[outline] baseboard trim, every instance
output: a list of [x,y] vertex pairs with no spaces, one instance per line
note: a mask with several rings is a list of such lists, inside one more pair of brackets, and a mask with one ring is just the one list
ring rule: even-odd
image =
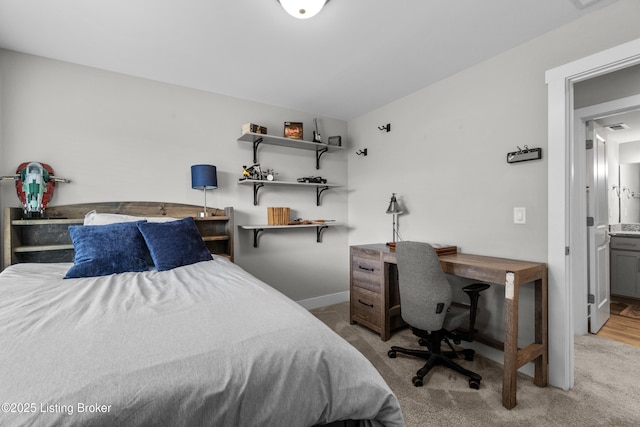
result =
[[[503,351],[498,350],[490,346],[484,344],[477,341],[471,342],[463,342],[461,345],[465,348],[472,349],[476,351],[476,353],[481,355],[502,365],[504,365],[504,355]],[[520,368],[519,367],[518,371],[532,377],[534,376],[534,365],[531,361]]]
[[349,302],[349,291],[345,291],[343,292],[335,293],[307,299],[297,301],[298,305],[299,304],[308,310],[327,306],[343,302]]

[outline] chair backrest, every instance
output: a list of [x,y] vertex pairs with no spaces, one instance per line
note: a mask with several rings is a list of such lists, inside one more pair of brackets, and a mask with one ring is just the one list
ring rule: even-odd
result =
[[448,307],[451,303],[452,295],[451,285],[442,269],[437,254],[429,243],[403,241],[397,243],[396,252],[399,282],[401,313],[402,319],[412,327],[427,331],[435,331],[442,328]]

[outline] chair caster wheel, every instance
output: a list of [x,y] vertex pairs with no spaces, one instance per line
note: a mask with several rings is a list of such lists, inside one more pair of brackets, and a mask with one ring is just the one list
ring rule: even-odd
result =
[[461,341],[460,339],[455,339],[453,340],[454,344],[459,345],[460,345]]
[[428,346],[428,342],[425,340],[421,338],[418,340],[418,344],[421,346]]
[[480,381],[475,379],[469,379],[469,387],[473,389],[478,390],[480,387]]
[[397,357],[396,351],[392,350],[389,350],[388,353],[388,357],[391,358],[396,358],[396,355]]
[[474,354],[465,354],[465,360],[468,361],[473,361],[474,359]]
[[413,376],[412,382],[415,387],[422,387],[423,385],[424,384],[422,379],[416,376],[414,378]]

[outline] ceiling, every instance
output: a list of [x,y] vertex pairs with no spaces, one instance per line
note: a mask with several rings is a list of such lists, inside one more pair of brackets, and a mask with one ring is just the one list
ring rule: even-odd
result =
[[288,15],[275,0],[0,0],[0,48],[22,52],[307,112],[320,116],[349,120],[404,96],[611,3],[615,0],[331,0],[317,16],[301,21]]
[[603,127],[620,124],[625,124],[628,128],[619,130],[605,130],[607,140],[619,143],[633,142],[640,141],[640,109],[635,110],[609,116],[602,118],[596,120],[597,125]]

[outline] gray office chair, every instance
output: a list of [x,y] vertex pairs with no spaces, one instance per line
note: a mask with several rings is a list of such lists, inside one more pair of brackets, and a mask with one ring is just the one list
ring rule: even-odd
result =
[[[396,247],[401,313],[401,317],[411,328],[413,333],[420,338],[418,343],[429,350],[408,349],[392,346],[388,353],[389,358],[395,358],[397,353],[405,354],[422,358],[427,361],[412,380],[416,387],[423,385],[423,379],[435,365],[442,365],[469,377],[469,386],[474,389],[479,389],[481,376],[458,365],[453,359],[463,356],[467,360],[473,360],[475,352],[471,349],[455,350],[450,340],[457,344],[462,340],[472,342],[473,338],[478,301],[480,292],[489,288],[489,284],[475,283],[464,287],[463,290],[469,295],[470,303],[468,307],[464,306],[451,305],[452,299],[451,285],[441,267],[437,254],[430,244],[418,242],[399,242]],[[452,351],[441,351],[441,344],[444,339]]]

